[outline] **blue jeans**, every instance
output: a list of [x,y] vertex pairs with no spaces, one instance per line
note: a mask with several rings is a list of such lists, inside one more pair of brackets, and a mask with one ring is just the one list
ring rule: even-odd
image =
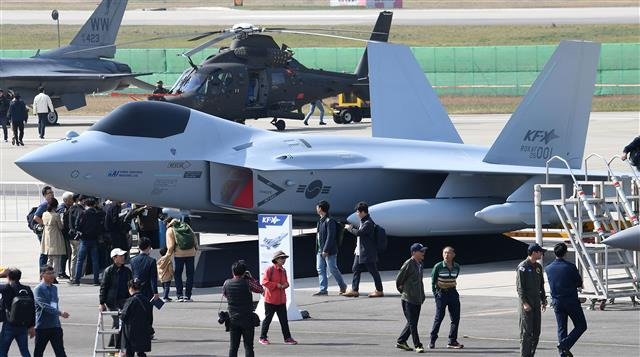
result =
[[81,278],[83,277],[83,266],[89,252],[91,254],[93,275],[94,275],[94,284],[99,284],[99,267],[98,248],[97,241],[93,240],[81,240],[78,256],[78,259],[76,269],[75,282],[79,283]]
[[[587,329],[587,324],[584,313],[578,300],[569,302],[554,300],[554,310],[558,326],[557,331],[559,346],[562,349],[570,350],[580,337]],[[573,330],[567,335],[568,325],[568,318],[570,318],[574,326]]]
[[[174,269],[175,274],[174,274],[176,286],[177,295],[178,297],[182,296],[190,298],[192,292],[194,277],[194,265],[195,257],[175,257],[174,260]],[[187,278],[186,283],[186,293],[187,294],[183,295],[183,283],[182,276],[183,270],[186,265],[186,274]]]
[[[22,357],[31,357],[28,347],[28,331],[27,327],[20,327],[14,326],[7,322],[2,324],[2,329],[0,333],[0,357],[7,357],[9,349],[14,339],[15,339],[19,349]],[[0,312],[4,314],[4,311]]]
[[332,274],[340,288],[342,290],[346,289],[346,285],[340,272],[337,266],[337,254],[330,255],[324,258],[319,252],[316,257],[316,266],[318,274],[319,279],[320,291],[326,292],[328,288],[327,265],[331,274]]
[[309,111],[305,117],[304,121],[306,124],[314,112],[316,108],[319,109],[320,114],[320,118],[319,121],[323,123],[324,112],[324,108],[321,101],[317,101],[310,103],[310,107]]

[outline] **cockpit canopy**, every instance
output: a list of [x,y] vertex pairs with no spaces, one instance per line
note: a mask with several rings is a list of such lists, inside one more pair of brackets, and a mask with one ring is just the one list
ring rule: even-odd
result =
[[192,68],[184,72],[171,90],[171,92],[176,94],[183,93],[189,94],[194,93],[202,95],[207,94],[211,94],[215,95],[225,93],[225,91],[233,82],[233,76],[231,71],[227,69],[217,68],[199,68],[197,71]]
[[92,131],[98,131],[113,135],[152,138],[164,138],[183,133],[188,123],[191,111],[185,107],[169,103],[157,101],[146,101],[142,102],[133,102],[122,105],[101,119],[87,130]]

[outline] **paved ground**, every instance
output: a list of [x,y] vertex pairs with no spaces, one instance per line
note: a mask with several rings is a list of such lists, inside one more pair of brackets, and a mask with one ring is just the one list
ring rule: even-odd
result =
[[[317,286],[317,280],[313,278],[296,280],[296,300],[301,309],[309,311],[312,319],[290,323],[293,336],[301,343],[297,346],[283,345],[279,326],[274,322],[269,336],[274,344],[270,346],[256,345],[256,356],[407,356],[412,354],[394,348],[395,339],[403,325],[399,297],[393,286],[394,272],[382,272],[386,297],[381,299],[350,299],[336,296],[336,286],[330,287],[330,296],[318,298],[311,296]],[[448,331],[448,321],[444,321],[436,350],[427,352],[433,356],[517,356],[519,343],[517,304],[514,285],[514,271],[517,261],[504,262],[469,266],[464,266],[459,282],[462,305],[462,317],[459,335],[460,342],[466,345],[465,350],[453,351],[444,348]],[[220,296],[220,288],[194,289],[194,303],[171,303],[155,314],[155,326],[157,333],[150,356],[223,356],[227,354],[228,334],[216,323]],[[636,356],[640,347],[640,308],[631,306],[628,300],[620,300],[603,311],[585,311],[589,329],[573,350],[575,356]],[[91,355],[97,318],[98,288],[91,286],[72,287],[60,283],[61,308],[70,312],[71,317],[63,322],[66,349],[69,356],[87,357]],[[33,235],[25,230],[23,223],[3,223],[1,227],[0,265],[21,267],[24,271],[24,281],[36,285],[37,242]],[[538,356],[555,356],[555,320],[552,310],[543,314],[543,327]],[[434,302],[430,293],[423,307],[419,326],[422,340],[427,342],[434,311]],[[369,292],[374,288],[369,275],[365,273],[361,292]],[[430,287],[430,279],[425,277],[425,286]],[[15,346],[9,356],[16,356]],[[345,275],[345,279],[350,280],[351,275]],[[48,349],[46,356],[53,356]]]
[[[394,25],[475,25],[536,24],[637,24],[640,20],[640,13],[637,7],[628,8],[622,7],[600,7],[596,8],[550,8],[516,9],[394,9]],[[343,9],[335,10],[246,10],[218,8],[186,8],[178,9],[172,8],[167,11],[153,11],[131,10],[126,12],[123,21],[123,25],[208,25],[217,26],[248,22],[261,25],[368,25],[374,22],[379,11],[374,9],[362,10]],[[51,24],[50,8],[36,11],[9,10],[1,12],[3,24]],[[83,24],[90,15],[91,11],[78,11],[70,10],[61,12],[61,18],[64,24]]]
[[[67,131],[72,130],[81,133],[100,117],[72,116],[59,118],[61,125],[47,128],[45,140],[37,139],[37,127],[32,116],[29,120],[26,130],[24,147],[13,146],[9,143],[0,142],[0,182],[13,181],[35,181],[31,177],[16,167],[13,162],[26,153],[63,137]],[[622,148],[640,131],[640,112],[624,112],[602,113],[592,113],[586,143],[585,154],[596,152],[608,158],[613,155],[621,153]],[[508,120],[509,115],[453,115],[452,119],[464,142],[470,144],[490,146],[498,135]],[[327,118],[327,126],[321,127],[317,125],[317,119],[310,120],[310,126],[304,126],[301,121],[287,120],[287,133],[362,136],[371,136],[371,124],[369,119],[365,119],[362,123],[343,125],[337,125]],[[248,125],[270,130],[275,130],[266,118],[261,120],[247,120]],[[603,163],[594,160],[589,162],[589,168],[603,169]],[[627,172],[628,166],[620,164],[619,159],[613,167]]]

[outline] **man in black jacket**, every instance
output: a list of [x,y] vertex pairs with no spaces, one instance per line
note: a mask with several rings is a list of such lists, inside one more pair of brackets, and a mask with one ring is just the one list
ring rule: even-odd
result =
[[74,203],[67,211],[68,224],[63,221],[65,228],[68,232],[70,249],[70,271],[71,281],[75,281],[75,277],[80,243],[80,235],[77,226],[79,216],[84,210],[84,196],[74,193],[73,198]]
[[[131,267],[133,278],[140,283],[141,288],[140,292],[147,298],[147,301],[159,299],[159,296],[157,286],[158,278],[156,260],[148,255],[152,249],[150,240],[143,237],[139,243],[139,247],[140,253],[131,259]],[[151,308],[149,310],[151,325],[153,325],[153,312]],[[152,336],[154,331],[152,326]]]
[[91,253],[92,269],[94,277],[94,285],[100,285],[99,276],[98,238],[102,232],[104,216],[96,208],[96,199],[90,197],[85,199],[86,209],[80,214],[76,223],[76,227],[81,241],[76,269],[75,280],[73,281],[76,285],[80,285],[80,280],[83,275],[83,266],[88,254]]
[[318,274],[320,290],[312,295],[317,296],[323,296],[328,294],[328,287],[327,266],[335,279],[339,286],[341,295],[346,292],[346,285],[337,266],[338,241],[339,226],[337,221],[329,215],[329,210],[330,206],[327,201],[323,200],[316,205],[316,210],[320,218],[317,225],[316,248],[316,266]]
[[12,144],[20,146],[20,145],[24,146],[23,140],[24,134],[24,125],[28,118],[28,111],[26,105],[22,100],[19,93],[15,93],[14,97],[9,106],[8,114],[11,124],[13,135]]
[[342,295],[348,297],[359,297],[359,286],[361,273],[366,269],[373,277],[376,290],[368,295],[370,297],[380,297],[384,296],[382,283],[376,264],[378,259],[377,254],[377,244],[375,240],[375,224],[369,215],[367,202],[359,202],[356,207],[356,212],[361,221],[359,228],[355,228],[349,224],[344,228],[357,237],[357,242],[354,255],[352,290]]
[[620,156],[623,161],[629,158],[631,164],[635,166],[640,171],[640,136],[638,136],[623,149],[623,155]]
[[9,120],[7,117],[8,110],[9,108],[10,102],[1,88],[0,90],[0,123],[2,126],[4,142],[8,142],[8,129],[7,125],[9,124]]
[[[99,311],[117,311],[122,309],[127,299],[130,297],[127,284],[132,278],[132,271],[124,265],[126,251],[115,247],[110,254],[113,264],[105,269],[99,295],[100,304]],[[115,347],[120,348],[120,335],[114,336],[113,334],[110,339],[109,346],[114,346],[115,341]],[[119,324],[119,316],[112,316],[113,320],[112,328],[117,329]]]
[[244,342],[245,352],[245,357],[254,357],[254,352],[253,347],[254,331],[255,327],[253,313],[253,301],[252,292],[261,294],[265,291],[258,281],[252,277],[243,261],[233,262],[232,269],[233,278],[225,281],[223,285],[223,295],[227,298],[228,302],[230,325],[230,346],[229,357],[236,357],[238,352],[241,336]]
[[[8,321],[4,321],[0,335],[0,356],[7,356],[10,347],[14,339],[15,339],[22,356],[30,356],[28,345],[28,335],[32,339],[35,335],[35,308],[33,308],[31,314],[30,320],[24,322],[19,325],[13,324]],[[2,297],[0,307],[0,314],[3,314],[3,317],[7,317],[11,307],[14,297],[16,297],[20,291],[25,290],[33,303],[35,300],[32,290],[27,286],[20,284],[21,272],[19,269],[11,268],[3,272],[0,277],[7,277],[7,284],[0,284],[0,293]]]
[[129,250],[126,233],[128,229],[124,219],[120,216],[122,201],[111,201],[104,207],[105,213],[104,231],[106,240],[110,242],[112,248],[119,248],[126,251]]

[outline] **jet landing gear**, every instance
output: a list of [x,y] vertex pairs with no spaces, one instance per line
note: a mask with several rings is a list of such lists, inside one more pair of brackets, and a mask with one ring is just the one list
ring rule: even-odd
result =
[[57,111],[54,110],[53,112],[49,112],[47,116],[47,125],[56,125],[58,120],[58,115]]
[[278,119],[274,117],[272,121],[270,123],[275,126],[278,131],[282,131],[285,130],[286,124],[283,119]]

